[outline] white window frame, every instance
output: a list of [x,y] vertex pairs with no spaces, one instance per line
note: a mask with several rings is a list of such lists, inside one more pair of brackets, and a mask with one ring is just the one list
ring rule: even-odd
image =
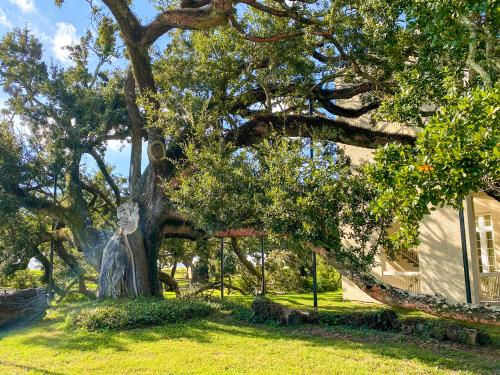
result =
[[[485,214],[477,215],[476,218],[476,238],[479,233],[479,243],[478,254],[475,255],[478,257],[478,264],[479,272],[484,273],[496,272],[496,261],[495,246],[493,224],[493,217],[490,212]],[[488,251],[486,234],[487,232],[491,233],[491,237],[493,245],[493,256],[491,260]],[[486,226],[485,223],[485,217],[490,216],[490,225]]]

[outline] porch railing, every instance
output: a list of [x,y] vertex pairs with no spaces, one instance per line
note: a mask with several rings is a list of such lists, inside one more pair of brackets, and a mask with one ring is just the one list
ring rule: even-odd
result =
[[404,258],[406,258],[406,260],[412,263],[417,267],[419,267],[419,258],[418,251],[414,249],[406,249],[401,252],[401,256]]
[[500,272],[494,272],[490,273],[480,273],[479,284],[480,302],[500,302]]
[[386,271],[383,275],[383,281],[384,281],[393,286],[398,288],[416,293],[420,293],[420,276],[419,272],[406,272],[390,271]]

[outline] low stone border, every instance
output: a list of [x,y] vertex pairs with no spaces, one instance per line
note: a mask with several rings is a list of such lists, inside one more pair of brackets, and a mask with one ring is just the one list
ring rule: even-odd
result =
[[416,317],[399,319],[395,311],[388,309],[373,311],[356,311],[348,313],[342,313],[326,311],[310,312],[297,310],[289,308],[264,298],[256,298],[251,306],[254,313],[253,321],[262,322],[273,321],[283,325],[291,325],[303,323],[316,324],[322,324],[330,326],[347,326],[361,328],[369,328],[384,331],[389,331],[414,336],[434,339],[440,341],[447,341],[456,342],[468,345],[487,345],[491,344],[491,338],[487,333],[478,329],[468,327],[457,323],[440,321]]
[[26,289],[7,294],[0,294],[0,330],[11,327],[16,325],[30,323],[38,320],[44,317],[49,306],[46,291],[42,288],[36,289]]

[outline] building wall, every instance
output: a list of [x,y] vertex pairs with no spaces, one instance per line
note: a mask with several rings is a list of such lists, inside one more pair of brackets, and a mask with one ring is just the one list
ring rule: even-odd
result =
[[[455,301],[466,302],[464,266],[462,256],[462,247],[458,211],[451,208],[443,208],[435,211],[423,220],[420,230],[422,243],[419,248],[420,266],[420,283],[422,292],[433,294],[437,293]],[[492,214],[497,271],[500,271],[500,203],[483,193],[478,193],[464,201],[466,241],[472,299],[473,304],[479,302],[480,275],[478,269],[476,240],[474,219],[476,215]],[[353,125],[391,133],[415,134],[415,129],[394,123],[374,122],[367,114],[357,119],[351,119],[339,118]],[[338,144],[351,158],[354,165],[359,165],[373,160],[373,150],[346,145]],[[398,264],[381,256],[372,273],[381,278],[383,271],[405,271]],[[357,108],[362,107],[366,98],[361,95],[347,100],[338,100],[337,104],[349,108]],[[347,299],[356,299],[362,291],[351,283],[347,282],[343,290]],[[343,81],[335,82],[339,87],[343,87]]]
[[[420,284],[422,293],[439,294],[454,301],[466,302],[464,266],[462,256],[461,238],[458,211],[451,208],[447,207],[437,209],[422,221],[420,231],[421,244],[418,249],[420,265]],[[354,165],[358,165],[373,160],[373,150],[338,144],[350,156]],[[374,275],[382,279],[383,271],[409,271],[403,267],[381,255],[373,271]],[[360,294],[365,294],[358,288],[348,281],[343,286],[344,299],[353,300],[374,301],[367,296],[361,299]],[[473,260],[471,256],[475,248],[471,248],[472,241],[468,241],[469,264]],[[472,282],[477,281],[477,275],[473,275],[475,270],[472,266],[469,275]],[[473,291],[473,302],[477,302],[477,285]],[[500,234],[494,237],[496,241],[500,241]]]
[[458,211],[448,207],[435,210],[421,222],[420,233],[421,244],[418,249],[419,255],[421,282],[421,292],[428,294],[440,294],[454,301],[462,302],[466,302],[464,266],[463,264],[459,218]]

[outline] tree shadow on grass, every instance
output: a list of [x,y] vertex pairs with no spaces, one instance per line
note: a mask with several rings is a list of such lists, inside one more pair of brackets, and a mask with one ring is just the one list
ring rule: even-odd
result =
[[[376,355],[398,360],[414,360],[430,366],[454,371],[463,370],[479,373],[490,374],[500,371],[498,360],[500,356],[500,350],[491,349],[491,353],[485,354],[489,349],[472,349],[412,338],[398,334],[367,329],[356,329],[345,327],[325,327],[304,325],[292,327],[280,327],[261,324],[237,323],[233,325],[215,325],[209,328],[211,332],[216,332],[243,337],[252,337],[270,340],[280,340],[287,339],[304,341],[304,344],[316,348],[322,348],[334,346],[349,350],[361,350]],[[243,327],[250,328],[251,332],[242,329]],[[328,334],[316,334],[320,331]]]
[[399,335],[368,330],[358,330],[349,328],[309,326],[283,327],[243,322],[226,316],[214,315],[206,319],[198,319],[176,324],[153,327],[133,329],[119,332],[107,332],[77,333],[62,329],[60,325],[60,319],[49,319],[36,326],[35,332],[30,332],[28,328],[18,331],[26,336],[21,343],[30,346],[44,346],[63,351],[75,351],[75,355],[83,351],[96,351],[100,349],[112,349],[118,351],[131,351],[134,342],[158,342],[162,340],[190,340],[199,343],[216,345],[220,335],[229,335],[237,337],[275,341],[290,340],[299,340],[306,345],[319,350],[328,347],[341,347],[347,350],[359,350],[376,355],[398,360],[417,361],[429,366],[455,371],[462,370],[491,374],[497,366],[494,353],[487,356],[475,350],[459,349],[412,339]]
[[209,343],[210,341],[206,334],[206,326],[196,327],[197,323],[193,322],[186,322],[177,324],[170,324],[162,326],[140,328],[136,328],[120,331],[75,332],[63,329],[52,329],[47,332],[30,335],[20,343],[27,345],[36,345],[49,347],[57,350],[72,351],[96,351],[102,349],[112,349],[116,351],[128,351],[131,344],[138,342],[151,342],[163,340],[175,340],[186,339],[202,343]]
[[6,361],[4,361],[0,360],[0,365],[6,367],[15,368],[24,372],[29,372],[34,371],[38,373],[41,373],[49,375],[65,375],[64,373],[52,371],[36,367],[18,364]]

